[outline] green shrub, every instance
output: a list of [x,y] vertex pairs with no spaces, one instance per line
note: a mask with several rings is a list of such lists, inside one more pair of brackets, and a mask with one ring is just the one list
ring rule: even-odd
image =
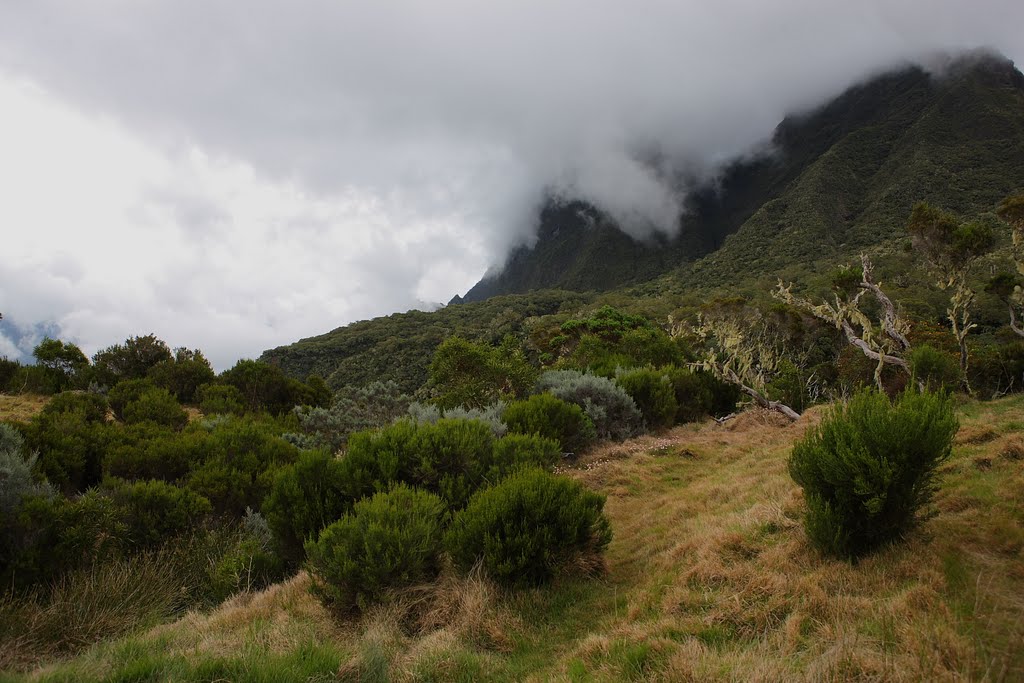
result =
[[14,370],[13,374],[8,383],[10,393],[48,395],[55,392],[52,374],[47,368],[39,365],[19,365]]
[[483,408],[500,400],[519,398],[527,394],[536,377],[536,371],[527,361],[522,351],[511,337],[505,339],[499,348],[469,341],[455,336],[447,339],[437,347],[429,369],[430,385],[435,394],[435,401],[443,410],[458,407]]
[[484,475],[489,470],[492,456],[494,439],[488,425],[478,420],[455,420],[443,419],[433,425],[423,425],[418,427],[411,445],[412,452],[417,456],[413,463],[409,483],[425,490],[436,493],[452,508],[462,508],[475,491],[484,484]]
[[241,415],[245,412],[242,396],[238,389],[231,385],[217,384],[208,384],[197,388],[196,398],[204,415]]
[[136,400],[128,402],[123,408],[123,419],[128,424],[135,424],[146,421],[176,429],[180,429],[188,423],[188,416],[174,397],[165,389],[153,388],[143,392]]
[[257,509],[268,493],[278,469],[297,460],[300,451],[280,437],[272,423],[248,418],[231,418],[215,426],[209,434],[207,441],[209,455],[203,463],[191,471],[187,478],[187,487],[208,499],[216,512],[241,517],[247,508]]
[[329,453],[321,451],[310,451],[300,454],[298,461],[279,470],[269,494],[262,504],[263,514],[283,555],[292,561],[299,562],[304,558],[304,545],[307,540],[316,538],[321,530],[338,519],[351,508],[354,501],[363,491],[353,491],[342,461]]
[[1021,391],[1024,387],[1021,382],[1024,377],[1024,342],[1013,336],[1012,340],[981,346],[972,352],[972,360],[969,370],[971,385],[980,397],[988,398],[997,396],[1009,391]]
[[273,551],[274,540],[266,520],[258,513],[249,512],[231,536],[229,544],[209,566],[207,600],[214,605],[236,593],[260,590],[283,577],[284,563]]
[[648,368],[618,372],[616,380],[633,399],[643,415],[649,429],[659,429],[672,426],[677,410],[677,405],[674,390],[668,379],[663,373]]
[[855,395],[846,406],[837,406],[821,424],[794,446],[789,462],[790,475],[803,488],[807,506],[805,524],[810,540],[824,552],[843,558],[855,558],[903,534],[913,523],[915,514],[928,502],[935,487],[936,467],[950,455],[952,440],[958,428],[951,401],[942,395],[904,392],[893,405],[885,395],[865,389]]
[[124,420],[124,409],[128,403],[136,401],[146,392],[156,388],[152,381],[146,378],[121,380],[106,393],[110,408],[119,420]]
[[579,482],[537,470],[529,470],[511,476],[495,486],[478,492],[464,509],[456,515],[446,536],[445,544],[457,567],[464,572],[469,571],[479,560],[491,578],[508,585],[536,585],[549,581],[558,569],[578,556],[596,556],[602,552],[611,539],[610,525],[603,514],[604,497],[585,488]]
[[172,483],[182,481],[193,469],[198,467],[210,457],[212,447],[207,434],[200,430],[194,429],[177,432],[167,427],[150,422],[143,422],[138,424],[128,425],[112,434],[103,462],[105,475],[128,480],[142,480],[157,479]]
[[958,358],[948,353],[943,352],[930,345],[925,344],[913,349],[909,355],[909,359],[912,375],[915,380],[922,383],[931,391],[955,391],[961,383],[961,374]]
[[386,493],[382,492],[355,504],[353,511],[323,530],[317,541],[309,541],[306,545],[308,564],[317,593],[327,604],[342,610],[357,608],[364,610],[369,606],[385,599],[392,590],[432,580],[440,570],[439,557],[442,546],[442,532],[446,515],[444,503],[435,495],[399,484]]
[[100,424],[106,421],[108,406],[107,400],[100,394],[85,392],[75,391],[73,392],[63,392],[52,397],[41,411],[39,416],[46,417],[67,413],[73,413],[80,416],[85,423]]
[[28,449],[39,453],[38,467],[47,480],[66,494],[78,493],[98,484],[102,478],[102,462],[109,429],[105,423],[106,403],[104,397],[91,394],[66,392],[53,397],[40,413],[32,419],[25,429],[26,445]]
[[191,350],[185,348],[175,349],[173,359],[161,361],[148,370],[148,377],[156,386],[167,390],[182,404],[190,404],[196,402],[196,394],[198,389],[214,380],[215,374],[209,362],[199,349]]
[[0,358],[0,392],[9,393],[13,393],[20,391],[20,387],[15,385],[14,380],[22,367],[20,363],[15,360],[11,360],[4,356]]
[[123,519],[123,509],[111,498],[94,489],[73,499],[46,494],[25,496],[13,515],[5,516],[0,553],[0,577],[6,585],[21,588],[35,584],[46,584],[68,571],[91,565],[97,560],[119,555],[126,542],[127,529]]
[[490,469],[494,439],[488,425],[478,420],[453,420],[443,419],[433,424],[417,424],[409,420],[401,420],[381,430],[353,434],[349,441],[348,449],[342,461],[353,491],[362,491],[363,495],[387,489],[392,483],[403,482],[439,495],[453,508],[462,507],[477,488],[483,484],[486,472]]
[[572,370],[546,371],[538,380],[537,391],[548,392],[560,399],[580,406],[593,423],[598,438],[619,441],[643,433],[643,416],[633,400],[623,388],[608,378]]
[[663,370],[671,386],[676,402],[675,423],[682,423],[695,422],[704,419],[711,413],[713,400],[712,391],[706,379],[702,377],[702,373],[694,372],[686,368],[669,367]]
[[139,548],[154,548],[170,539],[195,527],[212,509],[207,499],[191,491],[157,480],[130,483],[111,479],[106,485],[111,488],[113,497],[125,511],[124,519],[127,527],[129,541]]
[[550,394],[545,393],[532,396],[526,400],[510,403],[501,417],[512,433],[535,434],[558,441],[563,451],[573,453],[583,452],[597,437],[593,422],[586,415],[580,406],[564,401]]
[[742,396],[742,392],[736,385],[724,381],[716,377],[710,372],[699,370],[693,374],[704,386],[710,393],[709,414],[715,417],[721,417],[734,412],[737,404]]
[[802,370],[786,358],[779,363],[775,376],[771,380],[764,388],[769,399],[781,402],[800,414],[810,405],[810,397],[808,393],[806,378]]
[[562,449],[556,440],[536,435],[509,434],[494,442],[490,469],[485,476],[486,482],[492,485],[503,479],[512,473],[525,469],[539,468],[550,471],[556,466],[561,459]]
[[160,363],[172,359],[171,351],[167,344],[152,334],[128,338],[123,345],[114,345],[96,353],[93,358],[96,381],[107,386],[113,386],[123,380],[145,378],[150,369]]
[[231,368],[220,374],[219,382],[233,386],[238,390],[242,405],[246,411],[253,412],[264,410],[274,415],[281,415],[292,410],[297,405],[308,404],[313,400],[305,395],[310,390],[304,384],[286,376],[279,367],[260,361],[241,359]]

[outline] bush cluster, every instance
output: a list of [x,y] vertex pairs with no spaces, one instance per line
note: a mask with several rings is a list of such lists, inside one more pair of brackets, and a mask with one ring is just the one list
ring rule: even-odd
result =
[[632,398],[620,385],[608,378],[572,370],[555,370],[543,373],[539,379],[536,387],[539,392],[547,392],[558,398],[578,406],[583,409],[594,425],[597,438],[618,441],[643,433],[643,417]]

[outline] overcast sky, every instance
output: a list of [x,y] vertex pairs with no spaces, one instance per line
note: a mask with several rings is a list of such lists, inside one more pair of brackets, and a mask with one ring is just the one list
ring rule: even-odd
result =
[[515,245],[530,240],[534,212],[547,191],[588,198],[639,235],[672,228],[684,189],[642,160],[657,156],[691,172],[712,173],[717,163],[762,144],[786,112],[809,108],[879,70],[949,51],[988,46],[1024,62],[1024,3],[1019,0],[721,0],[717,1],[603,0],[306,0],[0,0],[0,356],[25,356],[44,329],[79,343],[88,354],[133,335],[154,332],[173,346],[200,347],[221,370],[240,358],[357,320],[448,299],[464,292]]

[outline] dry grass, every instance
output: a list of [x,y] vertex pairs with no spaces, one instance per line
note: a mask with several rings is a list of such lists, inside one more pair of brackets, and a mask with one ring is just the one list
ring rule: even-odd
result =
[[32,394],[18,394],[12,395],[0,394],[0,421],[27,421],[39,413],[47,403],[50,397]]
[[[339,652],[338,680],[978,681],[1024,681],[1024,443],[1018,433],[1024,421],[1024,396],[966,406],[963,429],[935,503],[935,512],[901,543],[874,553],[855,565],[823,558],[808,544],[801,525],[802,495],[788,476],[786,461],[792,442],[822,417],[820,408],[793,424],[764,413],[745,414],[727,423],[691,426],[595,450],[568,469],[568,474],[609,495],[606,506],[616,536],[608,550],[606,575],[596,580],[565,580],[547,589],[505,595],[477,574],[464,580],[447,573],[435,584],[404,592],[395,602],[358,620],[337,622],[309,595],[304,574],[261,594],[237,598],[209,614],[196,614],[148,633],[142,643],[193,658],[252,652],[254,647],[281,653],[313,641]],[[90,654],[98,672],[109,672],[112,656],[101,648]]]

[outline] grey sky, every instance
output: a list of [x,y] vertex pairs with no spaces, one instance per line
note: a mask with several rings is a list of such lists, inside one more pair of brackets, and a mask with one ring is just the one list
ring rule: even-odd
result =
[[358,319],[446,299],[465,290],[513,245],[529,240],[533,212],[547,187],[587,198],[615,215],[635,234],[670,229],[685,187],[670,186],[636,159],[640,150],[657,149],[675,165],[711,172],[718,162],[757,146],[787,112],[809,107],[876,71],[943,52],[990,45],[1019,62],[1024,58],[1024,4],[1018,1],[880,0],[855,3],[812,0],[693,2],[505,1],[270,2],[266,0],[0,0],[0,219],[6,240],[0,255],[0,309],[7,319],[0,354],[30,345],[35,324],[51,323],[90,352],[130,335],[154,331],[171,344],[203,347],[222,368],[236,359]]

